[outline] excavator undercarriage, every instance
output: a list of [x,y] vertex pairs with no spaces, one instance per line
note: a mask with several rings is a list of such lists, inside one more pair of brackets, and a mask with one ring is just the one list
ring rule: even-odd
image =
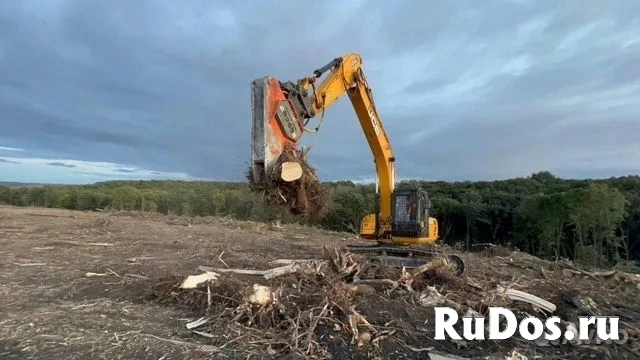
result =
[[447,254],[443,251],[438,249],[433,245],[425,246],[400,246],[390,243],[381,242],[371,245],[349,245],[345,246],[345,250],[353,253],[366,255],[372,263],[376,263],[384,266],[403,267],[407,269],[411,269],[420,267],[437,262],[435,267],[448,271],[455,275],[460,275],[464,273],[465,267],[463,260],[458,256],[454,254]]
[[[375,212],[364,217],[360,229],[360,237],[377,243],[370,245],[347,245],[344,250],[357,254],[365,255],[371,262],[387,266],[410,268],[424,268],[432,265],[436,268],[443,268],[457,275],[464,273],[464,263],[459,256],[447,254],[435,245],[438,238],[438,224],[436,219],[430,216],[431,202],[427,193],[423,188],[395,190],[395,162],[390,143],[376,110],[371,90],[368,85],[361,67],[362,60],[358,54],[347,54],[314,71],[312,76],[302,78],[294,82],[283,82],[271,76],[255,79],[251,85],[252,107],[252,134],[250,179],[253,189],[286,188],[291,196],[291,186],[298,187],[300,196],[284,197],[280,191],[276,197],[280,205],[285,204],[298,213],[310,207],[308,201],[325,201],[319,197],[302,194],[309,189],[310,180],[319,183],[307,164],[301,165],[295,161],[282,161],[287,149],[296,148],[304,133],[317,131],[319,127],[310,131],[307,127],[310,120],[320,114],[323,118],[325,110],[341,96],[347,93],[373,154],[377,177]],[[325,72],[330,72],[319,85],[317,81]]]

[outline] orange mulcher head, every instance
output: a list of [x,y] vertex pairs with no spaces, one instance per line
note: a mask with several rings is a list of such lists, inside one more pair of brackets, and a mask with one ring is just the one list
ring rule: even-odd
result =
[[304,130],[302,123],[301,115],[304,111],[296,111],[293,103],[300,103],[299,99],[290,100],[292,96],[297,98],[297,87],[291,83],[282,84],[275,78],[269,76],[252,81],[252,151],[251,155],[253,178],[255,182],[262,182],[272,172],[286,146],[294,146],[301,137]]
[[[252,84],[252,173],[254,182],[261,182],[267,179],[267,175],[272,173],[281,155],[287,146],[295,146],[302,136],[308,121],[315,116],[317,107],[313,103],[315,89],[313,83],[325,72],[341,64],[343,58],[337,58],[322,67],[314,71],[312,76],[300,79],[294,83],[290,81],[282,82],[271,76],[255,79]],[[300,174],[300,168],[296,171],[290,171],[285,175],[283,170],[281,177],[288,181],[292,180],[291,174]]]

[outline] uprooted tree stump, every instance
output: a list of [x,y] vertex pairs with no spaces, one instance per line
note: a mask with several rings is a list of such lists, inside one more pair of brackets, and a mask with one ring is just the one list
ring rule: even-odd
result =
[[[291,214],[305,221],[314,221],[323,219],[328,212],[331,200],[330,194],[320,181],[315,172],[306,159],[308,149],[299,149],[287,144],[280,157],[269,173],[262,180],[254,179],[252,170],[250,168],[247,175],[250,190],[261,194],[266,202],[273,205],[286,207]],[[302,175],[296,180],[292,180],[282,175],[283,166],[287,167],[294,163],[300,164]]]

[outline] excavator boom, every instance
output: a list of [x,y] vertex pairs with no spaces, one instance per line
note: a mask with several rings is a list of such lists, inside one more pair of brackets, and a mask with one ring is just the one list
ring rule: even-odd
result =
[[[391,216],[391,198],[395,185],[395,160],[390,142],[381,122],[362,68],[362,60],[359,54],[349,54],[340,58],[336,58],[326,65],[314,71],[312,76],[300,79],[296,83],[280,81],[272,77],[265,77],[252,81],[252,107],[253,111],[252,142],[252,169],[254,179],[260,179],[270,172],[286,146],[294,146],[300,139],[305,131],[309,120],[322,113],[343,95],[347,92],[373,154],[379,183],[379,195],[380,223],[384,226],[390,226]],[[316,80],[326,72],[330,72],[317,87]]]
[[[429,215],[431,203],[424,189],[396,190],[395,159],[390,141],[381,121],[362,67],[362,58],[359,54],[351,53],[335,59],[314,71],[313,75],[301,78],[294,82],[284,82],[270,76],[257,79],[252,82],[252,167],[251,174],[255,182],[267,181],[275,171],[283,171],[284,165],[278,161],[287,147],[295,147],[306,132],[314,132],[319,129],[308,129],[310,119],[320,116],[322,121],[326,110],[346,93],[350,100],[372,153],[377,175],[377,195],[375,212],[366,216],[360,225],[360,234],[362,238],[379,241],[379,247],[355,246],[349,249],[355,252],[368,253],[379,251],[425,256],[434,253],[434,248],[411,249],[405,245],[432,245],[438,240],[438,221]],[[452,263],[459,268],[463,268],[460,258],[455,258]],[[275,168],[282,164],[282,169]]]

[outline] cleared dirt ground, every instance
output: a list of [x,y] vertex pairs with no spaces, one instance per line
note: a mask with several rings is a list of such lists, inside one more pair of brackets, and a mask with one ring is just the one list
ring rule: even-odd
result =
[[[197,266],[205,266],[265,269],[273,267],[269,262],[279,258],[310,258],[319,256],[323,246],[336,247],[355,242],[353,235],[328,233],[318,230],[292,226],[280,227],[222,219],[197,219],[175,218],[152,214],[88,213],[50,209],[0,207],[0,359],[207,359],[237,358],[272,359],[267,344],[258,352],[259,344],[249,347],[243,340],[220,347],[239,335],[226,333],[214,334],[215,352],[207,353],[208,339],[186,329],[185,324],[200,317],[183,307],[158,304],[154,299],[151,288],[160,278],[198,274]],[[498,282],[510,282],[520,290],[530,292],[557,304],[559,314],[569,318],[579,313],[579,307],[569,305],[567,299],[586,298],[593,299],[602,315],[614,313],[621,316],[622,327],[635,337],[640,319],[640,291],[637,284],[613,279],[597,279],[587,276],[572,279],[562,278],[559,266],[522,255],[514,260],[511,254],[463,254],[468,267],[464,281],[476,285],[451,287],[435,283],[443,294],[460,303],[477,302]],[[434,335],[421,327],[434,311],[417,305],[405,306],[403,302],[377,293],[359,303],[359,309],[374,326],[381,326],[394,320],[396,334],[383,341],[375,351],[348,344],[349,334],[329,336],[326,345],[335,358],[429,358],[425,349],[475,358],[505,359],[514,352],[537,354],[543,358],[639,358],[636,339],[630,339],[624,346],[612,345],[537,347],[524,340],[512,340],[500,343],[480,342],[463,345],[429,340]],[[318,333],[327,330],[318,326]]]
[[[4,314],[0,322],[0,359],[61,359],[65,358],[138,359],[180,358],[186,349],[146,335],[168,338],[192,337],[185,329],[185,319],[193,320],[193,315],[146,301],[151,279],[173,274],[191,274],[200,265],[221,265],[218,256],[229,266],[249,266],[258,268],[277,258],[313,255],[314,248],[320,249],[323,244],[338,245],[343,238],[319,234],[300,234],[284,231],[270,231],[266,225],[242,223],[220,219],[208,219],[210,224],[189,224],[188,220],[149,215],[126,215],[76,212],[54,209],[3,207],[0,211],[0,313]],[[87,272],[110,274],[108,276],[86,277]]]

